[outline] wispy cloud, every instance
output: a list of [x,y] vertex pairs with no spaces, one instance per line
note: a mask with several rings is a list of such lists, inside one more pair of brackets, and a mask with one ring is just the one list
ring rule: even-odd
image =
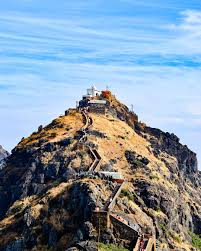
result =
[[92,82],[97,84],[99,88],[103,88],[108,84],[121,100],[129,105],[133,103],[142,120],[153,126],[177,133],[184,141],[201,154],[201,150],[195,139],[195,133],[199,135],[201,88],[199,84],[201,73],[201,11],[195,7],[200,4],[195,0],[189,5],[175,1],[174,6],[170,1],[162,2],[130,0],[115,1],[111,0],[107,4],[100,1],[67,1],[61,0],[61,6],[52,1],[25,1],[13,0],[13,4],[3,3],[0,13],[0,112],[2,118],[0,134],[0,143],[11,149],[23,135],[27,135],[41,123],[45,123],[61,113],[69,106],[74,106],[75,102]]
[[[198,36],[200,27],[198,22],[199,18],[199,12],[185,11],[180,14],[184,16],[179,24],[165,24],[154,17],[131,17],[119,16],[115,19],[113,16],[101,17],[94,19],[87,17],[82,17],[78,19],[72,18],[72,20],[66,19],[57,19],[23,15],[19,13],[13,13],[1,14],[0,21],[0,27],[2,27],[0,35],[1,53],[7,51],[7,56],[25,57],[26,56],[39,57],[43,56],[52,58],[56,60],[77,60],[83,61],[96,60],[96,62],[110,61],[118,63],[118,61],[142,64],[167,64],[189,66],[201,66],[200,58],[196,53],[201,53],[199,45],[200,41]],[[196,20],[196,25],[192,22]],[[153,25],[150,21],[154,21]]]
[[200,45],[201,41],[201,11],[193,10],[185,10],[180,13],[181,15],[181,19],[180,23],[171,25],[170,28],[177,36],[176,40],[171,44],[173,45],[178,49],[178,53],[187,54],[197,54],[201,55],[201,49]]

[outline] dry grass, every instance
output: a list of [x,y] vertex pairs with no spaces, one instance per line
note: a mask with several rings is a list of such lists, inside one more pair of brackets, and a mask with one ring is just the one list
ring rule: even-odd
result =
[[[98,150],[102,158],[102,164],[108,164],[111,159],[116,160],[116,162],[113,166],[114,169],[124,175],[125,179],[129,180],[132,178],[143,179],[150,183],[159,185],[160,184],[167,189],[167,191],[178,191],[177,186],[172,182],[167,180],[170,176],[170,172],[165,164],[162,160],[163,158],[167,161],[169,165],[176,165],[176,159],[165,153],[161,153],[160,159],[156,158],[150,149],[151,149],[150,143],[144,138],[135,133],[133,129],[124,122],[117,119],[109,115],[107,117],[102,115],[90,114],[94,120],[93,129],[101,132],[105,134],[107,138],[96,137],[92,135],[87,138],[98,146]],[[82,116],[78,112],[67,116],[63,116],[55,120],[51,125],[46,127],[40,132],[36,133],[25,139],[17,147],[24,147],[39,141],[40,140],[44,140],[50,142],[60,141],[66,137],[74,137],[76,133],[83,125]],[[30,207],[30,214],[35,219],[39,218],[41,210],[48,206],[39,204],[43,199],[46,203],[50,200],[57,197],[66,191],[67,196],[72,183],[62,183],[57,186],[49,190],[42,199],[35,196],[29,197],[15,202],[11,209],[14,213],[17,209],[17,213],[24,210],[25,207]],[[95,180],[86,178],[78,182],[86,183],[97,197],[97,202],[101,201],[103,203],[107,200],[112,192],[111,189],[107,183],[98,179]],[[128,150],[134,152],[145,157],[150,161],[146,168],[151,172],[152,178],[144,173],[140,168],[132,170],[125,157],[125,151]],[[135,202],[131,200],[127,202],[131,213],[128,216],[141,226],[153,226],[152,220]],[[63,230],[62,219],[68,219],[69,215],[65,211],[54,212],[47,221],[54,225],[55,229]],[[81,165],[82,162],[89,166],[91,162],[90,156],[79,151],[79,155],[70,164],[72,168],[78,169]],[[13,213],[0,222],[0,230],[16,222],[15,214]],[[160,211],[156,211],[149,209],[151,210],[150,215],[160,218],[165,218],[166,216]],[[52,153],[46,153],[42,159],[42,163],[48,163],[49,159],[52,158]],[[190,250],[188,244],[184,243],[176,243],[179,249],[186,248],[186,250]],[[9,232],[9,235],[5,235],[5,241],[11,238],[15,238],[17,234]],[[190,195],[187,193],[183,193],[184,201],[188,202],[191,201]],[[128,182],[126,189],[130,189],[130,185]],[[75,152],[70,152],[69,154],[78,154]],[[120,211],[120,209],[117,205],[115,208]],[[188,189],[192,190],[189,184]],[[40,248],[36,250],[44,250]]]
[[16,222],[16,220],[14,216],[15,215],[10,215],[12,216],[9,216],[3,219],[0,223],[0,231],[1,231],[9,225],[11,225]]
[[40,216],[41,209],[47,209],[48,204],[47,204],[49,200],[54,198],[58,196],[69,189],[71,187],[72,183],[62,183],[58,185],[58,186],[51,189],[41,198],[36,196],[27,197],[21,200],[16,201],[12,206],[10,210],[10,214],[1,221],[0,222],[0,230],[2,230],[6,228],[20,220],[23,214],[22,214],[25,208],[29,208],[29,214],[35,219],[39,218]]
[[38,204],[34,205],[36,206],[31,207],[29,213],[31,217],[35,219],[35,220],[39,218],[41,210],[42,209],[44,208],[44,205]]
[[0,236],[0,241],[1,247],[2,247],[11,241],[15,240],[15,239],[19,238],[18,234],[15,232],[10,232],[8,233],[7,233],[2,236]]
[[59,210],[55,210],[53,214],[51,214],[51,216],[47,219],[46,223],[47,223],[51,224],[54,228],[55,229],[58,231],[63,231],[64,229],[63,221],[64,223],[64,221],[69,219],[70,216],[69,215],[66,210],[62,209],[57,209]]
[[[116,160],[116,164],[113,165],[113,168],[124,175],[125,179],[130,180],[133,178],[139,178],[147,180],[148,178],[143,172],[140,168],[137,170],[132,171],[125,157],[125,151],[128,150],[135,152],[140,155],[147,158],[150,162],[147,167],[151,171],[151,175],[154,175],[158,177],[157,179],[152,179],[151,182],[153,184],[160,184],[170,190],[178,192],[177,186],[169,180],[170,176],[170,172],[169,170],[163,161],[155,157],[153,153],[150,150],[150,144],[147,140],[135,133],[133,129],[124,122],[114,118],[110,115],[104,116],[105,115],[90,114],[94,120],[93,129],[101,132],[105,134],[108,138],[101,138],[93,136],[89,136],[89,140],[93,142],[98,145],[98,150],[102,158],[102,164],[107,164],[112,159]],[[167,157],[167,161],[172,164],[175,163],[176,159],[168,155]]]
[[124,174],[125,178],[130,178],[132,174],[130,167],[125,157],[125,151],[128,150],[136,152],[136,153],[145,157],[151,162],[147,165],[149,169],[155,171],[160,165],[163,175],[169,175],[169,171],[163,162],[159,160],[148,150],[149,144],[146,140],[134,132],[132,128],[128,126],[125,122],[115,119],[111,116],[106,117],[102,115],[91,114],[94,122],[93,127],[94,130],[100,131],[106,134],[108,138],[99,138],[94,136],[90,136],[89,139],[93,142],[97,144],[99,148],[99,151],[103,159],[103,164],[109,163],[107,162],[112,159],[114,159],[118,162],[114,165],[114,169]]
[[53,188],[48,191],[48,198],[54,198],[61,194],[65,191],[68,191],[72,184],[73,183],[62,182],[64,183],[62,183],[57,186]]
[[82,119],[82,115],[79,113],[75,113],[67,116],[62,116],[54,120],[51,124],[46,127],[43,128],[40,132],[34,133],[20,142],[18,145],[19,148],[23,148],[24,146],[31,145],[34,143],[38,142],[39,140],[43,140],[47,142],[56,142],[61,140],[65,138],[66,137],[74,137],[77,131],[81,128],[83,124]]
[[134,214],[130,214],[131,219],[134,219],[136,222],[137,223],[141,226],[148,226],[152,227],[153,226],[153,222],[151,218],[145,214],[139,206],[135,203],[131,201],[129,201],[129,205],[133,210],[136,213]]

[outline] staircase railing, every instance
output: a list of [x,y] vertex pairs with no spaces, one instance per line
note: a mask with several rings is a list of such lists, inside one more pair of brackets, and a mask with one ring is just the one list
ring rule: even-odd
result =
[[137,240],[135,247],[134,246],[133,251],[139,251],[141,238],[139,237]]
[[[133,231],[138,232],[138,230],[130,225],[126,221],[123,217],[118,217],[113,213],[111,213],[116,203],[116,201],[122,190],[125,184],[125,180],[121,185],[116,186],[114,191],[106,203],[104,207],[104,210],[108,212],[108,214],[113,220],[118,221],[121,223],[122,227],[124,227]],[[80,143],[84,143],[87,139],[87,134],[86,130],[87,130],[92,127],[93,123],[93,118],[89,117],[86,111],[81,110],[82,115],[84,119],[84,124],[80,130],[83,134],[79,141]],[[87,146],[94,160],[92,164],[90,165],[89,170],[90,171],[97,171],[99,170],[102,158],[96,149],[92,149],[90,146]],[[148,242],[147,243],[146,247],[144,247],[144,251],[152,251],[154,246],[154,251],[155,249],[155,239],[153,236],[148,239],[144,239],[144,243]],[[135,247],[134,246],[133,251],[139,251],[140,249],[141,238],[140,236],[137,240]]]
[[[84,124],[81,129],[82,134],[83,134],[79,141],[79,143],[83,143],[87,141],[87,134],[86,130],[87,130],[93,126],[93,119],[90,117],[88,115],[85,111],[81,110],[82,115],[84,119]],[[92,164],[90,165],[89,170],[90,171],[98,171],[100,167],[102,158],[96,149],[93,149],[89,146],[87,146],[94,160]]]
[[146,248],[145,251],[152,251],[154,246],[154,251],[155,249],[155,239],[156,238],[152,237],[148,239],[148,243]]
[[116,200],[120,194],[122,190],[124,185],[125,185],[125,183],[124,181],[121,185],[117,185],[115,189],[115,190],[112,195],[106,203],[105,208],[106,211],[107,209],[110,213],[112,211],[115,205],[116,201]]

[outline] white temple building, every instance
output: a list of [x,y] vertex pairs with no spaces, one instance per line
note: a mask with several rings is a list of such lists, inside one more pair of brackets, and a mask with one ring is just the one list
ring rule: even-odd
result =
[[96,87],[93,85],[92,86],[92,87],[88,89],[87,88],[87,93],[88,94],[84,95],[83,96],[84,99],[88,98],[97,97],[95,96],[100,96],[101,95],[101,91],[98,91]]

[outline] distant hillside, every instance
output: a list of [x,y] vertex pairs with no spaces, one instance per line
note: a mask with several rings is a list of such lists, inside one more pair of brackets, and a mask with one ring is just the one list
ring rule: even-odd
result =
[[0,146],[0,169],[2,169],[5,162],[5,160],[9,155],[9,154],[6,150],[5,151],[1,145]]

